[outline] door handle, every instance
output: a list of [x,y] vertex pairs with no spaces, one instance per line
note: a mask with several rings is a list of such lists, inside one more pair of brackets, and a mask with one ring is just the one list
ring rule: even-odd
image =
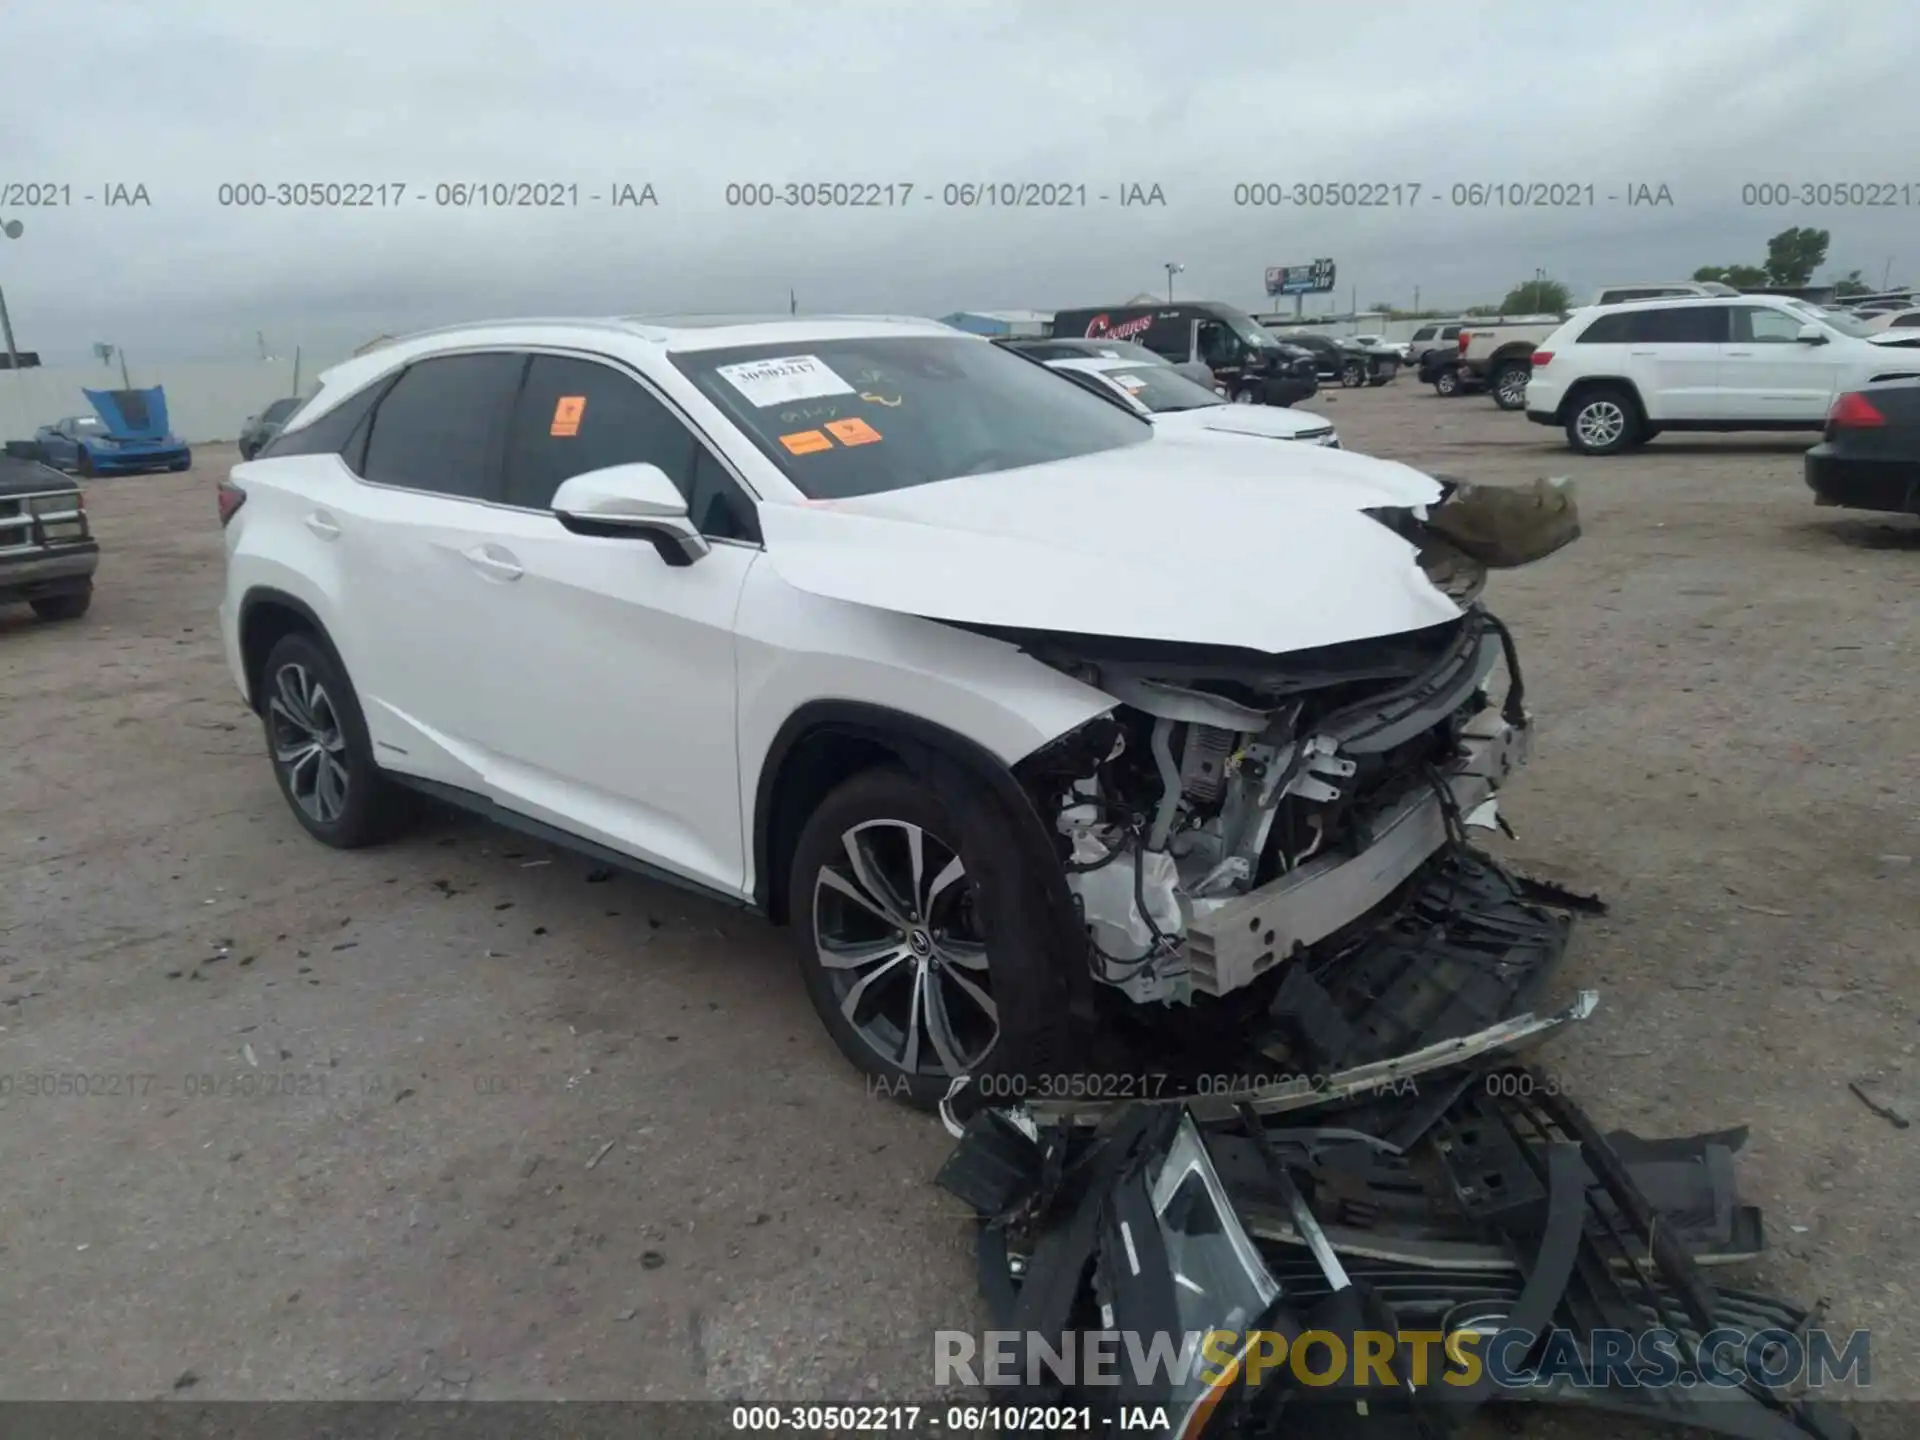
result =
[[341,535],[341,528],[326,511],[316,510],[305,517],[305,525],[316,537],[329,541],[335,540]]
[[1729,350],[1722,352],[1724,356],[1733,357],[1751,357],[1755,352],[1744,350]]
[[464,551],[465,557],[477,570],[491,578],[506,581],[518,580],[525,572],[509,551],[495,545],[483,545]]
[[1652,357],[1656,352],[1648,351],[1639,351],[1629,351],[1629,355],[1635,357]]

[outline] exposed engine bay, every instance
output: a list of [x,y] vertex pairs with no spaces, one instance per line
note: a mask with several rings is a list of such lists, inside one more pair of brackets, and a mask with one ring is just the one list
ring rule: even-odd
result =
[[[1525,757],[1526,721],[1517,659],[1504,625],[1476,605],[1455,622],[1416,633],[1277,657],[1211,656],[1194,647],[1163,647],[1164,659],[1123,641],[1104,647],[1086,636],[1061,649],[1029,640],[1029,652],[1112,694],[1122,704],[1028,760],[1022,775],[1060,841],[1062,865],[1086,931],[1093,974],[1139,1003],[1178,1004],[1243,988],[1285,959],[1364,918],[1467,822],[1493,824],[1492,791]],[[1486,686],[1504,658],[1509,674],[1505,702],[1496,708]]]

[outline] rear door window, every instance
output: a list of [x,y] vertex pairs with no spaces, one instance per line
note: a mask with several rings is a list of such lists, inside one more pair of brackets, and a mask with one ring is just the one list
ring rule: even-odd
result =
[[1691,343],[1712,344],[1727,341],[1732,307],[1720,305],[1703,306],[1689,305],[1652,308],[1630,313],[1628,343]]
[[374,412],[361,474],[370,482],[464,499],[495,500],[500,497],[502,446],[527,357],[519,353],[493,352],[430,358],[406,368]]

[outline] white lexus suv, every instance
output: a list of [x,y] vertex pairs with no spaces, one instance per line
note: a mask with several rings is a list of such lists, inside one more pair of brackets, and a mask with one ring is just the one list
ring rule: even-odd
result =
[[1533,351],[1525,401],[1526,416],[1534,423],[1564,427],[1572,449],[1593,455],[1616,454],[1666,431],[1820,431],[1837,395],[1877,380],[1920,374],[1920,333],[1873,332],[1860,320],[1794,298],[1736,295],[1659,299],[1579,309]]
[[771,321],[539,320],[479,324],[400,339],[335,368],[279,435],[220,487],[228,572],[220,620],[233,677],[263,722],[274,773],[297,821],[324,844],[353,848],[396,834],[423,793],[789,924],[813,1002],[854,1063],[924,1104],[984,1066],[1058,1065],[1104,1006],[1149,1013],[1256,988],[1379,912],[1523,759],[1528,734],[1510,637],[1476,599],[1484,572],[1445,545],[1440,522],[1473,488],[1337,449],[1165,431],[1019,356],[929,321],[827,318]]

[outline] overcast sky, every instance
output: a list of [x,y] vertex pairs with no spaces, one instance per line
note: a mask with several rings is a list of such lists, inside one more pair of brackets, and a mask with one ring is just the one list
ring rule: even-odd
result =
[[[1491,302],[1539,267],[1583,293],[1609,280],[1685,278],[1699,264],[1761,260],[1767,236],[1793,223],[1830,229],[1829,273],[1920,277],[1920,97],[1908,0],[1495,3],[1491,0],[1199,6],[1172,0],[725,1],[515,5],[488,0],[338,0],[303,6],[254,0],[8,0],[0,110],[0,216],[26,228],[0,245],[0,274],[20,344],[57,363],[104,339],[151,354],[250,355],[259,329],[278,350],[336,351],[380,332],[511,313],[785,310],[790,286],[804,310],[947,311],[1107,302],[1166,287],[1165,263],[1183,263],[1177,293],[1259,307],[1264,266],[1334,258],[1341,300],[1451,306]],[[910,182],[906,204],[845,210],[730,209],[728,183]],[[222,207],[222,184],[399,182],[402,203],[350,210]],[[1400,203],[1366,209],[1235,206],[1236,184],[1400,184]],[[435,205],[437,185],[577,184],[578,206],[518,211]],[[948,206],[948,184],[1084,184],[1087,205],[1049,210]],[[1890,208],[1743,206],[1743,184],[1893,186]],[[1592,209],[1455,206],[1454,185],[1594,187]],[[70,205],[27,208],[19,186],[71,186]],[[657,205],[613,208],[615,186],[652,184]],[[107,207],[110,185],[144,186],[151,204]],[[1630,207],[1627,194],[1667,186],[1671,205]],[[1121,206],[1130,185],[1166,204]]]

